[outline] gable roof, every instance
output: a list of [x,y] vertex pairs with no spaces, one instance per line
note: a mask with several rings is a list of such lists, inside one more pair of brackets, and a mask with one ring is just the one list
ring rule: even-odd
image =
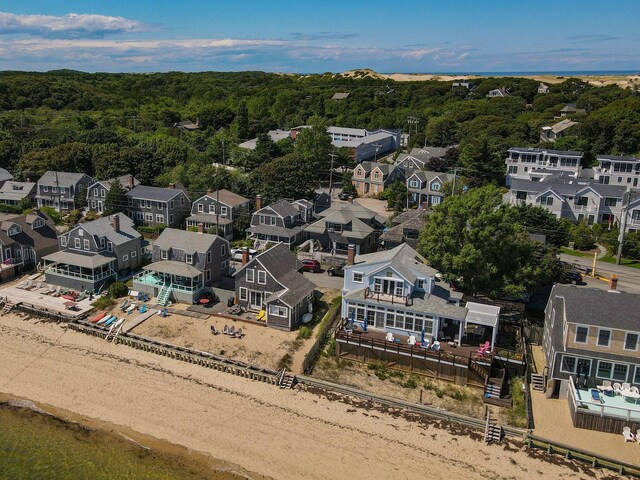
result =
[[336,94],[335,92],[331,99],[334,100],[340,100],[348,98],[350,94],[345,92],[337,92]]
[[[82,229],[90,235],[99,238],[105,237],[115,245],[125,244],[133,239],[142,237],[141,235],[135,228],[133,220],[123,213],[118,213],[113,215],[100,218],[89,222],[83,223],[69,231],[71,232],[77,229]],[[119,219],[119,229],[117,232],[113,226],[113,218],[117,215]]]
[[178,189],[150,186],[139,185],[127,192],[127,195],[132,198],[136,198],[159,201],[168,201],[176,197],[181,193],[186,193],[182,190]]
[[196,252],[207,252],[214,244],[218,239],[224,242],[228,242],[218,235],[188,231],[171,228],[166,228],[157,239],[154,244],[164,250],[171,248],[175,248],[180,250],[184,250],[186,254],[192,254]]
[[412,247],[405,243],[398,246],[390,250],[360,255],[356,255],[353,266],[345,267],[346,268],[353,268],[366,263],[373,264],[382,263],[395,270],[406,279],[411,282],[415,282],[418,278],[416,274],[433,277],[438,272],[434,269],[426,264],[424,258],[419,255]]
[[230,191],[226,189],[221,189],[221,190],[208,193],[197,199],[194,203],[206,197],[207,197],[213,200],[219,199],[219,202],[232,208],[249,202],[249,199]]
[[565,119],[551,126],[551,131],[552,131],[557,134],[574,126],[578,124],[578,122],[576,122],[570,119]]
[[[26,215],[11,215],[0,217],[1,220],[19,225],[21,229],[20,233],[9,237],[4,229],[0,230],[0,241],[5,244],[15,242],[21,245],[31,247],[38,253],[44,250],[57,249],[58,243],[58,238],[57,231],[53,222],[47,215],[34,209],[33,213]],[[38,228],[32,228],[33,221],[38,217],[45,222],[43,226]]]
[[68,186],[75,185],[85,178],[85,177],[91,180],[91,177],[83,173],[65,172],[47,171],[42,175],[38,181],[38,184],[56,185],[57,184],[61,186]]
[[[127,174],[118,177],[105,180],[96,180],[89,186],[89,190],[99,184],[106,188],[105,189],[109,190],[113,183],[117,181],[120,183],[125,190],[129,190],[132,182],[134,187],[140,185],[139,179],[138,181],[133,175]],[[88,196],[90,193],[88,191]]]
[[254,213],[258,213],[265,209],[270,209],[280,216],[283,217],[291,216],[295,217],[299,214],[299,210],[288,201],[286,200],[281,200],[274,203],[268,205]]
[[0,182],[10,180],[14,179],[13,178],[12,174],[5,169],[4,168],[0,168]]
[[9,180],[4,182],[0,188],[0,200],[10,200],[19,201],[33,193],[37,183],[31,182],[17,182]]

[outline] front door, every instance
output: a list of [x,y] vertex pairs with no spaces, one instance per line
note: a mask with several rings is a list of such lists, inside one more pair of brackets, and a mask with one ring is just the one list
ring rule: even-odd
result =
[[250,308],[253,309],[260,309],[262,308],[263,298],[263,292],[250,291]]

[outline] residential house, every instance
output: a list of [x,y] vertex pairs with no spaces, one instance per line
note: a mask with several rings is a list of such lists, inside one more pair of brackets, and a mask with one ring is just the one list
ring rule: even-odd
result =
[[332,207],[332,198],[328,191],[320,190],[316,190],[313,195],[314,214],[318,214]]
[[32,204],[36,194],[36,183],[32,182],[20,182],[9,180],[2,183],[0,187],[0,204],[19,205],[26,199]]
[[78,225],[59,237],[60,251],[43,256],[46,281],[51,284],[80,291],[91,291],[98,292],[106,285],[138,269],[142,263],[142,236],[136,231],[133,221],[122,213],[112,215]]
[[564,117],[572,115],[583,114],[587,113],[585,109],[577,108],[575,104],[567,104],[560,110],[559,115],[560,117]]
[[443,201],[444,197],[443,187],[445,183],[454,181],[455,174],[417,170],[419,171],[408,172],[406,182],[408,193],[408,203],[411,205],[419,205],[425,208],[430,208],[435,205],[439,205]]
[[133,278],[133,289],[157,297],[157,304],[166,305],[170,300],[193,304],[206,292],[211,292],[211,288],[219,286],[223,276],[228,275],[230,254],[229,242],[221,236],[204,233],[204,226],[200,223],[198,232],[194,232],[169,228],[165,229],[154,243],[152,249],[152,263],[144,267],[142,272]]
[[622,204],[623,204],[623,214],[626,218],[620,223],[621,233],[632,233],[640,230],[640,190],[630,190],[625,192]]
[[569,130],[578,125],[578,122],[573,121],[570,119],[565,119],[551,126],[543,126],[542,129],[540,139],[541,142],[555,142],[569,133]]
[[568,399],[570,412],[574,425],[583,428],[619,433],[623,426],[631,426],[633,431],[640,428],[640,408],[622,397],[604,396],[604,402],[594,402],[587,388],[603,385],[605,381],[630,384],[640,388],[640,324],[637,319],[640,308],[640,295],[610,290],[560,285],[554,285],[545,310],[545,320],[543,340],[543,349],[548,372],[552,393]]
[[565,172],[577,178],[581,176],[582,170],[581,162],[584,155],[582,152],[570,151],[562,151],[545,149],[521,147],[513,147],[508,150],[508,155],[505,160],[506,168],[506,184],[508,188],[511,184],[513,178],[530,179],[532,174],[536,173],[540,176],[549,175],[561,172]]
[[451,342],[459,346],[465,343],[475,345],[488,341],[492,350],[496,340],[499,317],[499,308],[488,307],[485,315],[475,315],[475,303],[471,309],[460,305],[462,295],[453,291],[442,282],[435,279],[438,272],[427,264],[425,259],[406,243],[392,249],[363,255],[355,255],[355,249],[350,249],[347,264],[344,268],[344,283],[342,291],[342,317],[361,324],[366,320],[368,330],[395,335],[415,335],[418,339],[423,335],[428,341]]
[[392,218],[392,227],[385,231],[380,237],[380,244],[384,246],[384,249],[389,250],[405,243],[417,250],[418,248],[420,234],[426,223],[425,215],[426,211],[421,208],[408,210]]
[[377,250],[379,236],[383,232],[385,220],[375,212],[356,203],[349,203],[338,208],[326,210],[320,214],[320,219],[305,227],[305,234],[311,239],[320,243],[324,249],[337,253],[346,253],[348,245],[354,245],[357,253],[365,253],[372,252]]
[[456,81],[452,83],[452,90],[458,89],[459,88],[463,88],[468,90],[471,91],[475,89],[475,85],[473,82],[469,81]]
[[384,189],[390,186],[397,181],[405,181],[405,170],[395,165],[376,162],[363,162],[357,165],[353,172],[352,178],[352,182],[359,196],[363,197],[382,193]]
[[595,180],[602,184],[621,185],[634,188],[639,187],[640,171],[640,158],[629,156],[597,155],[598,166],[594,168],[594,176]]
[[540,82],[538,88],[538,94],[545,94],[549,93],[549,86],[544,83]]
[[38,208],[47,207],[52,207],[57,211],[63,213],[71,211],[78,208],[76,204],[79,194],[84,194],[83,189],[93,182],[92,178],[87,175],[82,173],[48,171],[37,181],[37,190],[35,198]]
[[35,210],[31,213],[23,215],[11,214],[0,214],[0,280],[8,280],[37,265],[43,257],[58,250],[58,241],[56,228],[52,220],[44,213]]
[[485,96],[488,98],[498,98],[507,97],[511,96],[507,88],[503,87],[499,87],[501,88],[494,89],[488,92],[489,93]]
[[189,198],[183,190],[178,188],[172,183],[166,188],[139,185],[127,192],[127,203],[126,212],[129,217],[133,219],[136,225],[151,226],[167,226],[173,228],[183,228],[184,221],[191,211],[191,203]]
[[0,168],[0,186],[1,186],[6,182],[12,180],[13,180],[13,175],[5,169],[4,168]]
[[240,195],[225,189],[214,192],[210,190],[204,195],[193,202],[191,209],[191,215],[186,220],[187,227],[197,227],[201,222],[204,226],[205,230],[213,229],[218,226],[217,233],[221,235],[228,240],[232,240],[234,233],[234,225],[243,209],[249,211],[250,207],[250,200]]
[[338,100],[344,100],[348,98],[350,94],[345,92],[337,92],[336,94],[335,92],[331,98],[331,100],[337,101]]
[[189,120],[182,121],[180,122],[174,123],[174,127],[180,129],[178,130],[194,131],[199,129],[200,128],[199,123],[199,119],[196,119],[196,120],[195,124],[193,121]]
[[292,201],[281,200],[262,208],[262,200],[259,195],[256,199],[256,210],[252,215],[250,227],[246,230],[247,238],[263,244],[281,242],[292,248],[304,240],[304,226],[313,220],[314,204],[304,199]]
[[[112,185],[116,181],[120,183],[125,191],[130,191],[141,183],[131,174],[125,175],[113,179],[96,181],[89,186],[87,190],[87,202],[88,208],[100,214],[104,214],[106,196]],[[121,209],[125,209],[126,205],[120,205]]]
[[396,165],[407,170],[411,169],[414,170],[424,170],[428,168],[428,165],[431,160],[444,158],[447,152],[451,147],[441,147],[425,146],[421,148],[413,148],[409,154],[400,154],[395,161]]
[[249,311],[265,311],[267,326],[285,330],[292,330],[301,324],[303,316],[311,311],[315,286],[298,271],[300,266],[296,257],[289,249],[288,244],[280,243],[249,260],[248,250],[243,258],[243,266],[235,273],[235,287],[237,303]]
[[513,205],[524,204],[539,206],[549,211],[559,218],[566,218],[573,222],[586,221],[590,224],[599,223],[620,224],[622,217],[623,196],[625,192],[625,187],[599,184],[588,180],[578,180],[565,174],[555,174],[536,181],[520,179],[512,179],[509,193],[505,195],[505,200]]
[[[285,130],[277,129],[275,130],[269,130],[268,135],[273,142],[278,142],[284,139],[291,139],[291,130]],[[241,143],[237,147],[250,150],[255,150],[257,143],[257,138],[254,138]]]

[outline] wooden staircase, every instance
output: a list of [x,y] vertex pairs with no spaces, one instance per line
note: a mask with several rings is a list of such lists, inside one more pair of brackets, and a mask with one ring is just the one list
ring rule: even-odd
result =
[[531,386],[532,390],[541,391],[545,391],[546,382],[545,381],[545,377],[543,374],[533,373],[531,375]]
[[10,302],[11,301],[6,300],[0,313],[0,314],[4,315],[10,312],[15,306],[15,304]]
[[172,290],[172,286],[170,285],[164,285],[161,289],[158,295],[157,300],[157,305],[163,306],[167,306],[166,305],[170,297]]
[[504,434],[502,427],[498,424],[496,419],[492,418],[488,408],[486,408],[486,417],[485,432],[484,439],[486,443],[500,443]]
[[504,407],[512,407],[512,398],[509,389],[509,384],[506,380],[506,372],[503,368],[498,369],[494,368],[492,371],[492,376],[488,378],[484,386],[483,399],[483,403]]
[[291,389],[294,385],[296,381],[295,376],[287,373],[286,368],[283,368],[278,375],[278,386],[283,389]]

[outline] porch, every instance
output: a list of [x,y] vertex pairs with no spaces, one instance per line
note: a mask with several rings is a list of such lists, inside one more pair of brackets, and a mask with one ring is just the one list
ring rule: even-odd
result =
[[116,261],[114,257],[94,254],[90,255],[66,251],[61,251],[43,257],[43,266],[46,279],[48,283],[80,291],[93,290],[97,292],[104,283],[111,280],[115,280],[117,276],[116,267]]
[[167,298],[173,296],[174,300],[192,303],[199,297],[199,293],[204,289],[204,273],[192,266],[185,263],[171,260],[164,260],[147,265],[144,270],[133,277],[133,289],[158,298],[163,291]]

